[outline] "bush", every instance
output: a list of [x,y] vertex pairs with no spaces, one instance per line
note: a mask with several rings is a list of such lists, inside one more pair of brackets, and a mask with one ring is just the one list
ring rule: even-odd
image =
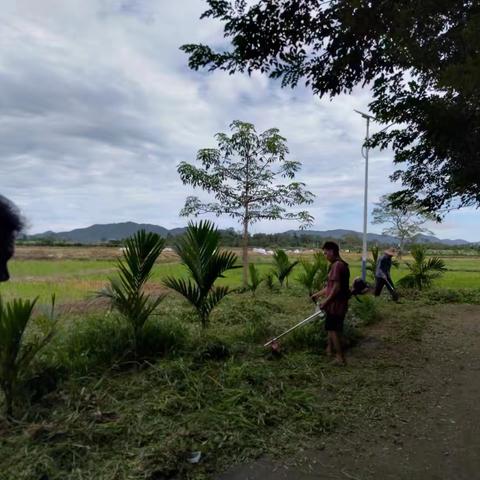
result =
[[374,299],[370,296],[365,295],[363,296],[359,296],[357,301],[355,298],[350,301],[349,316],[353,325],[370,325],[375,323],[380,320],[380,316],[377,305]]
[[145,285],[151,276],[154,265],[165,245],[165,240],[155,233],[140,230],[134,235],[126,240],[122,259],[117,260],[118,277],[110,278],[110,284],[97,294],[98,296],[109,299],[111,306],[121,314],[127,321],[131,330],[134,354],[137,350],[140,336],[147,320],[164,298],[165,294],[160,295],[155,298],[144,292]]
[[95,369],[107,367],[127,356],[131,352],[130,333],[129,328],[116,314],[109,313],[102,315],[94,315],[84,318],[78,318],[69,323],[57,336],[49,349],[45,351],[45,357],[44,362],[55,365],[56,368],[62,368],[72,374],[83,375]]
[[480,290],[470,289],[458,289],[438,288],[430,291],[426,292],[426,298],[428,302],[435,303],[445,304],[452,303],[459,303],[476,304],[480,304]]
[[190,333],[187,327],[179,321],[168,319],[165,320],[151,321],[147,323],[143,330],[139,350],[140,356],[146,358],[154,358],[160,356],[173,355],[183,351],[189,343]]
[[56,323],[54,316],[55,297],[52,296],[51,314],[47,317],[37,319],[36,329],[27,338],[26,331],[32,316],[33,309],[37,301],[38,297],[32,301],[19,299],[15,299],[10,302],[4,302],[0,296],[0,386],[5,396],[5,410],[8,417],[13,416],[13,409],[19,386],[24,378],[31,363],[39,352],[48,344],[54,335]]

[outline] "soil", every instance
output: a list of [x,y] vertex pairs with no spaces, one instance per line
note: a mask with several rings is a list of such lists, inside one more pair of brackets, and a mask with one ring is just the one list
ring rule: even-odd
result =
[[358,423],[326,438],[324,450],[298,452],[297,457],[281,461],[262,458],[250,464],[238,466],[218,476],[216,480],[370,480],[374,479],[391,480],[407,479],[434,480],[446,479],[465,480],[480,479],[480,306],[468,305],[438,305],[429,307],[430,318],[419,341],[411,341],[393,346],[386,339],[388,335],[385,325],[380,324],[372,329],[363,343],[350,354],[348,363],[352,366],[377,358],[397,362],[405,372],[405,401],[392,406],[391,416],[370,428],[359,419]]

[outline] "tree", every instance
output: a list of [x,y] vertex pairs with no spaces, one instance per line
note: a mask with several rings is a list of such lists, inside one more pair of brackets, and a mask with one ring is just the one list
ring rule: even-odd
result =
[[282,81],[282,86],[296,86],[301,80],[310,86],[315,94],[332,97],[352,90],[355,86],[371,86],[373,95],[371,111],[380,122],[399,126],[374,136],[370,146],[393,147],[396,162],[400,167],[391,178],[402,181],[404,187],[393,196],[396,206],[416,204],[424,210],[441,215],[437,211],[455,206],[480,205],[480,6],[477,0],[398,0],[394,2],[382,0],[277,0],[259,0],[253,3],[242,0],[206,0],[210,7],[201,17],[219,19],[224,25],[224,37],[231,40],[231,49],[218,52],[206,45],[185,44],[182,48],[189,56],[189,67],[226,70],[230,73],[258,70]]
[[427,248],[423,245],[415,245],[411,251],[414,262],[405,262],[409,272],[406,276],[402,277],[398,282],[399,285],[409,288],[416,288],[420,290],[430,287],[434,279],[439,278],[447,269],[443,260],[438,257],[432,257],[427,259]]
[[137,354],[139,340],[146,321],[164,298],[164,294],[153,298],[144,291],[145,284],[151,276],[154,265],[165,245],[165,240],[155,233],[140,230],[130,238],[126,239],[124,245],[123,258],[117,261],[118,277],[111,278],[108,286],[99,292],[97,296],[109,299],[112,307],[116,309],[128,322],[131,328],[134,354]]
[[436,219],[433,215],[421,211],[416,207],[412,205],[407,205],[401,208],[393,206],[390,201],[389,196],[385,195],[381,197],[379,202],[375,203],[376,206],[372,212],[373,219],[372,224],[387,224],[388,226],[383,229],[381,233],[399,238],[399,250],[402,251],[406,241],[411,240],[417,235],[423,233],[433,233],[423,226],[427,221]]
[[243,286],[246,287],[248,282],[248,230],[250,225],[261,220],[293,219],[301,221],[303,227],[312,223],[313,219],[307,211],[289,212],[286,207],[312,203],[314,195],[305,189],[305,184],[298,182],[279,184],[277,178],[293,179],[300,166],[300,162],[287,160],[288,149],[286,145],[286,139],[280,135],[278,129],[272,128],[258,135],[253,125],[235,120],[230,126],[232,133],[231,137],[224,133],[217,133],[218,148],[203,149],[198,152],[197,159],[203,167],[199,168],[182,161],[177,168],[182,182],[202,189],[214,194],[217,203],[203,203],[195,196],[188,197],[180,215],[185,216],[212,213],[218,216],[226,214],[240,222],[243,228],[242,246],[243,250]]
[[230,291],[228,286],[214,286],[216,279],[223,277],[224,272],[235,267],[237,256],[231,252],[220,252],[219,247],[220,234],[211,221],[201,221],[197,224],[189,223],[185,234],[176,241],[174,248],[181,259],[181,263],[187,268],[191,278],[187,279],[168,277],[164,280],[164,284],[184,296],[195,308],[198,314],[203,328],[207,327],[211,311]]

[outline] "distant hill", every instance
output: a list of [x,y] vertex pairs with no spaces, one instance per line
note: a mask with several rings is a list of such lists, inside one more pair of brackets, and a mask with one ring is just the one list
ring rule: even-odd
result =
[[[102,224],[97,224],[84,228],[80,228],[64,232],[58,232],[48,231],[43,233],[28,236],[29,240],[46,239],[76,243],[87,244],[106,243],[110,241],[116,241],[124,239],[143,229],[147,231],[157,233],[163,237],[168,235],[175,236],[182,234],[185,230],[185,228],[168,229],[163,227],[151,224],[140,224],[133,222],[122,222],[124,223]],[[362,234],[353,230],[339,229],[320,231],[310,230],[290,230],[282,233],[285,235],[298,236],[307,235],[311,237],[336,239],[341,240],[347,237],[357,236],[362,239]],[[467,245],[471,243],[461,239],[449,240],[451,239],[439,239],[433,236],[427,235],[419,235],[416,240],[421,243],[434,243],[448,245]],[[376,242],[383,244],[395,245],[399,242],[395,237],[379,234],[369,233],[367,237],[369,242]]]
[[163,227],[151,224],[140,224],[133,222],[122,222],[124,223],[104,224],[96,224],[89,227],[80,228],[65,232],[58,232],[48,231],[43,233],[28,236],[28,239],[43,239],[47,238],[52,240],[86,244],[106,243],[110,241],[122,240],[133,235],[138,231],[143,229],[147,231],[156,233],[165,238],[168,233],[174,232],[174,236],[180,234],[184,231],[183,227],[170,230]]
[[[321,238],[325,238],[342,239],[348,236],[357,236],[361,238],[364,237],[362,233],[351,230],[337,229],[333,230],[320,231],[308,230],[290,230],[284,233],[294,235],[303,235],[307,234],[313,236]],[[449,239],[440,239],[434,236],[421,234],[416,237],[416,242],[421,243],[429,243],[442,244],[451,246],[456,245],[469,245],[473,242],[469,242],[462,239],[457,239],[453,240]],[[398,239],[392,236],[380,234],[368,233],[366,239],[370,242],[374,241],[383,244],[389,244],[394,245],[398,243]]]

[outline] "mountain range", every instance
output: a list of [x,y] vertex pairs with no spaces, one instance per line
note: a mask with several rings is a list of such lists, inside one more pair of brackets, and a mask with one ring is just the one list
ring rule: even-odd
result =
[[[101,224],[97,224],[84,228],[80,228],[69,231],[61,232],[48,231],[43,233],[27,236],[28,240],[47,239],[76,243],[87,244],[105,243],[109,241],[125,239],[140,230],[145,229],[146,231],[158,233],[162,237],[169,235],[174,236],[182,234],[185,230],[185,228],[168,229],[161,226],[150,224],[140,224],[133,222],[122,222],[124,223]],[[282,233],[285,235],[306,235],[321,238],[342,239],[349,236],[355,236],[362,237],[362,233],[351,230],[338,229],[334,230],[317,231],[313,230],[289,230]],[[437,237],[429,235],[419,235],[415,240],[420,243],[434,243],[448,245],[467,245],[471,243],[461,239],[438,239]],[[383,244],[395,245],[399,242],[395,237],[379,234],[369,233],[367,237],[369,242],[374,241]]]

